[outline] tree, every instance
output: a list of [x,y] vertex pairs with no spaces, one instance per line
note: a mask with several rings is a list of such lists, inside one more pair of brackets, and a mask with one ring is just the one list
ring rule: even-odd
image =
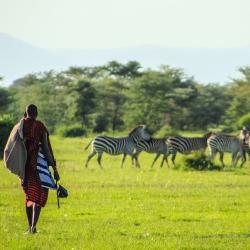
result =
[[126,64],[122,64],[116,61],[112,61],[107,64],[103,66],[103,69],[108,72],[108,75],[111,76],[120,77],[130,79],[140,76],[141,74],[139,71],[141,67],[140,63],[139,63],[136,61],[130,61]]
[[0,87],[0,114],[2,114],[6,113],[7,109],[8,109],[9,105],[11,102],[11,94],[9,90],[5,88]]
[[227,92],[227,86],[221,86],[217,84],[210,84],[206,85],[196,84],[197,91],[197,95],[192,101],[189,106],[190,110],[187,120],[190,125],[190,129],[200,129],[204,130],[212,126],[217,127],[225,121],[223,119],[225,115],[227,107],[229,106],[231,99]]
[[39,119],[43,120],[48,127],[52,133],[58,124],[58,123],[62,123],[67,122],[65,115],[68,108],[67,103],[67,99],[65,93],[65,87],[63,87],[68,85],[63,83],[63,77],[59,74],[52,71],[51,71],[40,74],[31,74],[22,78],[15,82],[11,89],[15,94],[15,100],[18,105],[12,106],[13,112],[19,119],[25,108],[28,104],[33,103],[38,106],[39,115]]
[[148,125],[152,131],[156,131],[166,125],[173,126],[176,130],[184,127],[186,123],[186,115],[188,114],[187,103],[194,97],[195,88],[192,79],[187,79],[181,69],[171,68],[167,66],[162,66],[160,71],[153,70],[149,70],[143,73],[141,77],[135,78],[131,84],[128,95],[129,97],[129,102],[127,106],[127,119],[130,126],[143,123]]
[[233,129],[237,129],[237,125],[239,118],[250,112],[250,94],[249,96],[250,90],[250,67],[241,67],[239,70],[242,75],[242,77],[238,79],[233,79],[231,83],[229,83],[228,88],[228,92],[231,97],[231,100],[230,105],[226,112],[225,119],[225,125]]
[[94,112],[96,105],[96,90],[90,82],[85,80],[80,80],[74,88],[74,90],[76,93],[76,118],[80,121],[81,121],[82,126],[89,126],[89,122],[88,115]]
[[112,131],[115,131],[116,129],[121,127],[124,123],[123,119],[125,101],[127,100],[126,93],[127,88],[124,85],[121,81],[108,78],[106,78],[98,84],[98,105],[97,112],[100,114],[104,114],[108,117],[106,119],[111,126]]

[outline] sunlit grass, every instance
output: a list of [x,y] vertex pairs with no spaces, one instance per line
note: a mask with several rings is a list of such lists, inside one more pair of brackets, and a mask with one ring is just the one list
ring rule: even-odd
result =
[[90,161],[88,170],[83,166],[88,152],[83,149],[91,139],[64,139],[57,137],[52,137],[52,142],[55,152],[61,177],[61,184],[69,190],[69,197],[61,201],[61,208],[57,209],[55,192],[50,192],[48,204],[42,212],[38,227],[39,233],[35,235],[25,235],[26,221],[24,207],[24,195],[17,178],[4,169],[0,167],[0,249],[7,249],[250,249],[250,166],[248,162],[243,168],[231,169],[229,155],[225,160],[227,167],[222,171],[200,171],[187,170],[183,165],[183,156],[178,155],[176,160],[178,169],[164,167],[160,168],[160,159],[153,169],[149,168],[154,156],[142,152],[140,156],[141,169],[131,168],[131,160],[127,158],[124,168],[120,168],[121,157],[104,155],[103,160],[104,171],[100,169],[95,158]]

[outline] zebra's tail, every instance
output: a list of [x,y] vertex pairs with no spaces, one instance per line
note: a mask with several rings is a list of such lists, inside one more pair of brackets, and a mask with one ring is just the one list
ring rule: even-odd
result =
[[91,143],[92,143],[93,139],[89,142],[89,144],[83,149],[86,150],[87,150]]

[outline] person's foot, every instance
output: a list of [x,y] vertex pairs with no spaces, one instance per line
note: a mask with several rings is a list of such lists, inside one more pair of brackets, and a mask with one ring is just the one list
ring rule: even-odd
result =
[[24,234],[28,234],[31,233],[31,228],[29,226],[28,228],[24,233]]
[[31,232],[32,234],[36,234],[37,232],[36,227],[31,227]]

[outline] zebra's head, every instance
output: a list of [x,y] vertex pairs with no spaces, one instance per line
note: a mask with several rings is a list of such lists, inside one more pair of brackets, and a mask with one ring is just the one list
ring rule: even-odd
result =
[[249,140],[250,136],[249,131],[245,128],[247,127],[243,127],[243,128],[240,132],[239,139],[245,144],[249,144]]
[[129,134],[129,136],[130,136],[137,139],[138,140],[142,139],[144,140],[148,140],[152,137],[150,135],[146,130],[146,126],[144,125],[140,125],[136,127],[132,130],[131,131]]

